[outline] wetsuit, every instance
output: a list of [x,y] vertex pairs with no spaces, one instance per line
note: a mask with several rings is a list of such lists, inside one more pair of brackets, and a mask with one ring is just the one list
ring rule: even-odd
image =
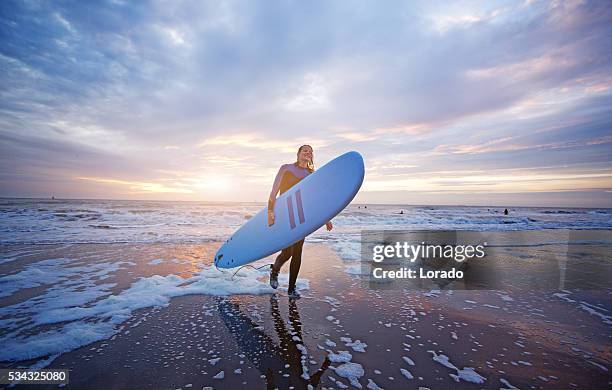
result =
[[[268,203],[268,210],[274,210],[274,206],[277,193],[283,194],[300,181],[311,173],[307,168],[301,168],[295,163],[291,164],[285,164],[280,167],[275,179]],[[291,258],[289,283],[289,291],[294,290],[301,263],[301,257],[304,240],[303,239],[282,250],[276,259],[274,269],[278,272],[285,263]]]

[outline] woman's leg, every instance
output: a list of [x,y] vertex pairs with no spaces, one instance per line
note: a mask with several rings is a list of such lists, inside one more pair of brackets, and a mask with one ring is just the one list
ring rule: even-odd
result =
[[280,272],[282,266],[288,261],[292,254],[292,246],[291,246],[282,250],[280,254],[277,257],[273,266],[273,270],[277,273]]
[[272,266],[270,272],[270,286],[274,289],[278,288],[278,275],[284,263],[291,257],[292,253],[292,247],[288,247],[283,249],[276,259],[274,264]]
[[302,247],[304,243],[304,238],[296,243],[292,247],[292,258],[290,266],[290,270],[289,285],[288,287],[289,291],[294,290],[295,288],[297,278],[301,264]]

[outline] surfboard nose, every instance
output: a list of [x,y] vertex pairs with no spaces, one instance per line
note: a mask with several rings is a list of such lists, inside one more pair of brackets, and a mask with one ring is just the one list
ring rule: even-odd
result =
[[218,252],[217,252],[216,256],[215,254],[214,263],[217,267],[218,266],[218,262],[223,258],[223,254]]
[[359,152],[355,151],[350,151],[345,154],[349,156],[350,156],[363,162],[363,158],[362,156]]
[[363,157],[359,152],[355,151],[350,151],[341,156],[342,157],[353,160],[354,163],[364,169],[364,161]]
[[365,176],[365,165],[363,157],[359,152],[355,151],[351,151],[346,153],[345,153],[344,157],[345,156],[352,160],[355,165],[359,166],[359,175],[357,176],[358,180],[358,185],[360,188],[362,184]]

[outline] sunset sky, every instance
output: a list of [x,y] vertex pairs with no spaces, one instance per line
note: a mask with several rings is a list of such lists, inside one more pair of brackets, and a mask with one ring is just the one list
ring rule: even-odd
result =
[[153,2],[119,0],[102,2],[1,1],[0,9],[0,196],[128,199],[265,201],[280,164],[294,161],[297,148],[306,142],[314,147],[316,167],[349,150],[359,150],[366,162],[366,179],[356,201],[377,203],[517,205],[612,207],[612,8],[609,1],[414,2],[410,1],[173,1]]

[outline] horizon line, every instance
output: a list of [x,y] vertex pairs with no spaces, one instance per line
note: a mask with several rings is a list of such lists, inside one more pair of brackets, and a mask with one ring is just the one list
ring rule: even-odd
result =
[[[249,204],[266,204],[266,201],[236,201],[196,200],[172,200],[150,199],[131,199],[109,198],[74,198],[22,197],[12,197],[0,196],[0,200],[17,200],[21,199],[34,200],[59,201],[114,201],[137,202],[164,202],[169,203],[173,202],[190,203],[212,203]],[[411,204],[389,203],[376,203],[372,202],[364,203],[354,203],[352,202],[348,205],[356,205],[391,206],[427,207],[437,206],[440,207],[465,207],[498,208],[531,208],[550,209],[561,208],[565,209],[612,210],[612,207],[603,207],[549,206],[528,206],[514,205],[510,204],[505,206],[493,205],[477,205],[455,204]]]

